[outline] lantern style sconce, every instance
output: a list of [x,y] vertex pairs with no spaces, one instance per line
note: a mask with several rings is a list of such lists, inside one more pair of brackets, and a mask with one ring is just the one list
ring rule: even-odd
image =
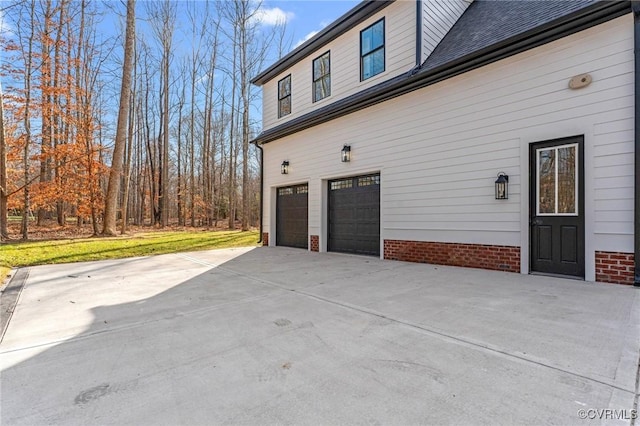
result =
[[286,160],[282,162],[281,167],[281,174],[288,174],[289,170],[289,162],[290,161]]
[[497,179],[495,182],[495,200],[504,200],[508,199],[508,185],[509,177],[504,172],[500,172],[497,177]]
[[345,144],[342,149],[341,152],[341,161],[344,162],[350,162],[351,158],[351,149],[350,145],[347,145]]

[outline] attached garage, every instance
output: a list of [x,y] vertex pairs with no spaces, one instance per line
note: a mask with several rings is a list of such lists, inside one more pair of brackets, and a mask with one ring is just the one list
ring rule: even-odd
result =
[[281,187],[277,189],[276,216],[276,245],[308,249],[308,184],[302,184],[293,186]]
[[[276,226],[276,193],[279,188],[304,182],[309,183],[308,242],[309,251],[366,254],[390,260],[419,262],[523,273],[534,273],[640,286],[640,184],[636,184],[640,162],[640,101],[633,101],[640,86],[640,52],[633,43],[640,35],[640,2],[579,1],[571,2],[420,0],[417,10],[413,2],[364,2],[251,80],[263,88],[263,131],[253,141],[264,152],[262,241],[276,246],[276,232],[288,231],[290,224]],[[331,83],[321,102],[314,98],[316,83]],[[448,25],[433,33],[434,14],[447,19]],[[309,78],[319,63],[326,71],[317,82]],[[377,48],[353,53],[354,40]],[[282,99],[279,89],[282,81],[291,86]],[[290,106],[282,116],[279,106],[284,101]],[[416,44],[416,33],[429,42]]]
[[380,256],[380,174],[369,175],[345,178],[329,181],[328,210],[328,251]]

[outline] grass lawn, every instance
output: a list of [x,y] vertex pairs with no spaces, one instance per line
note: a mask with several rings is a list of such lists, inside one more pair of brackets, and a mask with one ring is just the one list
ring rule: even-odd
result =
[[17,267],[99,260],[181,252],[256,245],[259,236],[257,231],[242,232],[238,231],[173,231],[171,232],[157,232],[141,233],[131,236],[104,238],[89,238],[11,243],[0,245],[0,284],[4,280],[11,267]]

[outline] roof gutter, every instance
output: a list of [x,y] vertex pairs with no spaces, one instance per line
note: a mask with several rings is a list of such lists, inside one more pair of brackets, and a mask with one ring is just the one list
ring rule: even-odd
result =
[[635,165],[635,205],[634,213],[634,261],[634,286],[640,287],[640,2],[632,1],[632,8],[634,19],[634,53],[635,67],[634,71],[635,77],[635,124],[635,143],[634,147]]
[[319,48],[340,36],[353,27],[357,25],[382,9],[390,5],[394,0],[370,0],[363,1],[354,7],[309,40],[295,49],[252,79],[251,83],[255,85],[260,86],[269,81],[296,63],[302,60],[313,53]]
[[344,99],[335,102],[278,126],[262,132],[254,141],[262,144],[270,142],[303,130],[419,89],[539,46],[616,18],[629,12],[629,0],[619,2],[599,2],[574,14],[565,16],[560,22],[553,22],[458,59],[429,70],[416,72],[414,70],[384,82]]

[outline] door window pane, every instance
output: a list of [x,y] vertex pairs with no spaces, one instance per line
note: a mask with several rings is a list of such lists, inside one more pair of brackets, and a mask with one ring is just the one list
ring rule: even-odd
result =
[[576,146],[570,146],[557,149],[558,155],[558,213],[562,213],[569,214],[577,212],[576,203]]
[[538,213],[555,213],[555,163],[556,151],[553,149],[549,150],[538,150]]
[[538,214],[574,215],[578,213],[577,189],[578,185],[578,145],[565,145],[551,148],[545,148],[537,150],[537,178]]

